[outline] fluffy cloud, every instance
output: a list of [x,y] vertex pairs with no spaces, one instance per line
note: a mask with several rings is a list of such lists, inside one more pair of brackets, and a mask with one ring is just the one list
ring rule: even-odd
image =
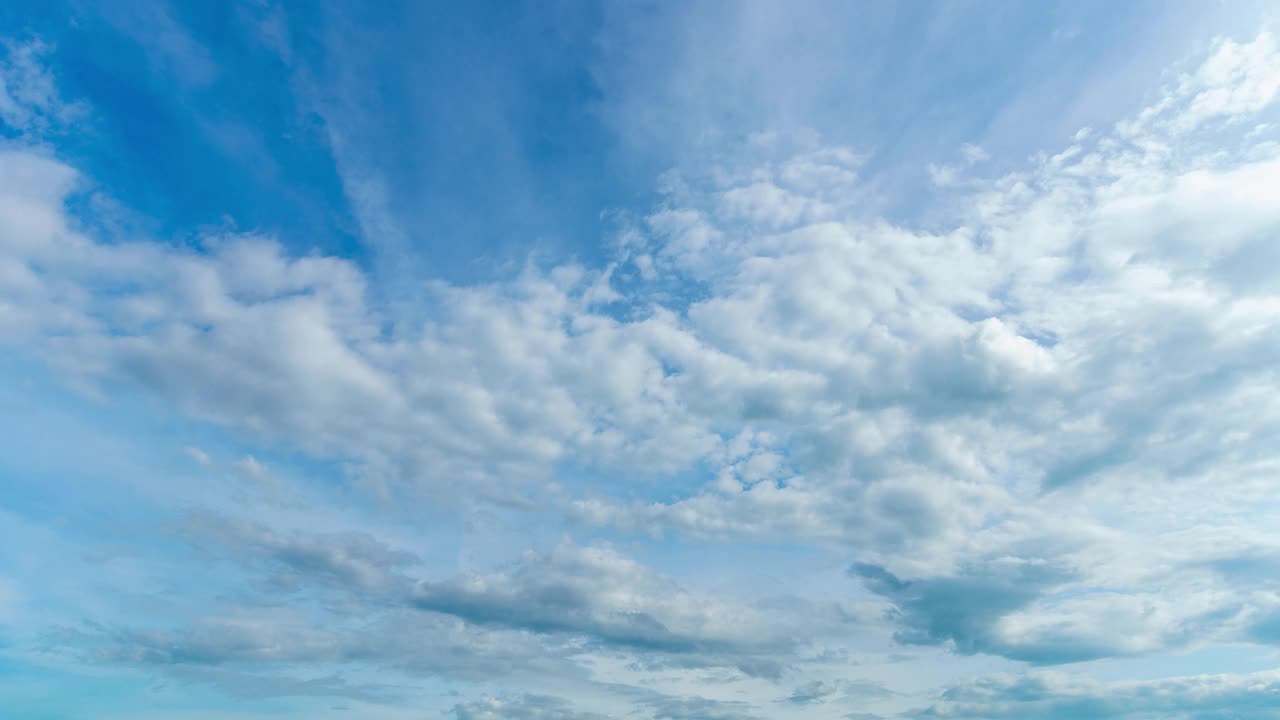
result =
[[[715,263],[674,263],[711,286],[686,312],[691,331],[719,350],[786,379],[786,390],[763,396],[745,383],[723,391],[726,375],[696,380],[709,416],[753,422],[785,438],[787,466],[774,482],[743,482],[732,463],[723,482],[675,502],[623,504],[603,498],[580,500],[574,510],[589,523],[717,537],[806,537],[847,544],[913,576],[906,580],[878,565],[861,565],[859,575],[896,607],[901,639],[1043,663],[1149,652],[1227,637],[1261,637],[1241,628],[1242,616],[1267,612],[1267,596],[1237,592],[1184,570],[1196,551],[1179,541],[1150,566],[1152,547],[1195,524],[1234,532],[1235,551],[1267,546],[1265,517],[1245,510],[1262,485],[1238,481],[1209,509],[1203,498],[1226,477],[1263,479],[1276,464],[1271,445],[1278,415],[1272,392],[1280,346],[1270,270],[1251,275],[1269,256],[1280,218],[1268,189],[1280,181],[1275,143],[1262,142],[1226,153],[1200,142],[1268,106],[1274,39],[1266,33],[1247,45],[1220,42],[1209,61],[1131,123],[1042,159],[1031,170],[997,179],[975,193],[970,217],[949,232],[925,233],[847,218],[774,233],[760,232],[731,215],[700,214],[701,236],[736,238],[707,247]],[[994,571],[1001,558],[1036,575],[1027,579]],[[758,399],[734,419],[729,399]],[[1176,586],[1187,589],[1177,600],[1146,588]]]
[[1253,41],[1242,43],[1219,38],[1208,58],[1194,71],[1181,74],[1176,83],[1161,101],[1147,108],[1132,122],[1121,125],[1125,134],[1141,132],[1148,123],[1158,123],[1178,133],[1188,132],[1211,120],[1223,118],[1230,120],[1246,117],[1267,107],[1280,92],[1280,45],[1272,32],[1263,30]]

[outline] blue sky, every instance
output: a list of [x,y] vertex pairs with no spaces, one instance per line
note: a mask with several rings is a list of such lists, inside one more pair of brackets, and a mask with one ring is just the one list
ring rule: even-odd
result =
[[1275,531],[1280,438],[1280,31],[1269,3],[466,3],[15,2],[0,7],[0,716],[21,718],[728,719],[1280,719],[1280,538]]

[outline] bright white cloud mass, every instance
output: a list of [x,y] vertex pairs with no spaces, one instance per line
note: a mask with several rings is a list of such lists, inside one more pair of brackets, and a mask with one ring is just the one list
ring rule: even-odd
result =
[[[303,123],[321,122],[354,219],[355,247],[302,236],[262,219],[186,223],[195,204],[102,146],[121,136],[111,103],[68,88],[109,81],[67,45],[14,32],[0,62],[0,417],[0,704],[28,718],[313,717],[503,719],[953,718],[1280,719],[1280,124],[1280,35],[1255,21],[1250,32],[1202,38],[1139,93],[1060,137],[1034,137],[1042,152],[1000,155],[1009,142],[975,133],[944,151],[882,150],[893,138],[804,128],[818,92],[795,90],[785,116],[732,114],[710,139],[673,138],[642,205],[611,204],[579,251],[530,237],[474,249],[493,272],[449,270],[438,226],[413,215],[397,181],[388,150],[366,147],[376,115],[301,57],[310,41],[281,8],[247,5],[239,17],[287,71]],[[713,91],[715,72],[666,67],[665,95],[631,77],[650,40],[638,17],[601,20],[599,67],[592,115],[625,145],[671,111],[677,135],[734,104],[686,94]],[[134,82],[157,87],[169,66],[193,109],[232,71],[176,10],[140,25],[115,17],[112,31],[153,52]],[[236,183],[183,147],[195,137],[140,127],[210,189]],[[200,142],[251,147],[259,135],[203,110]],[[299,204],[278,154],[245,172]],[[746,54],[782,43],[759,17],[736,26]],[[685,58],[715,56],[694,45],[705,7],[691,21]],[[528,186],[562,181],[530,160]],[[918,181],[893,180],[886,156]],[[657,102],[644,118],[624,110]]]

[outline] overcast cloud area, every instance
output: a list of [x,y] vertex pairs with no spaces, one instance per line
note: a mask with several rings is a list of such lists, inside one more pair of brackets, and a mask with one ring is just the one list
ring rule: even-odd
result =
[[214,6],[140,2],[18,4],[0,11],[0,702],[13,718],[334,718],[492,720],[948,719],[1261,720],[1280,718],[1280,31],[1265,4],[1150,4],[548,3],[445,6],[251,2]]

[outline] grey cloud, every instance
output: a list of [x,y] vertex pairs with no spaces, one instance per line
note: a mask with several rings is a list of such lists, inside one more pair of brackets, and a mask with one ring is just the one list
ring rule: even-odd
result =
[[1070,679],[1060,676],[1001,676],[982,679],[945,690],[933,707],[905,715],[915,718],[952,718],[956,720],[1019,720],[1030,717],[1052,720],[1145,720],[1155,718],[1174,720],[1271,720],[1280,716],[1280,680],[1274,672],[1249,675],[1209,675],[1138,682],[1102,682]]
[[[471,627],[437,616],[405,609],[389,609],[370,605],[359,615],[322,613],[319,620],[291,610],[263,608],[236,608],[177,629],[145,629],[91,624],[50,634],[45,643],[50,651],[69,652],[82,659],[115,666],[149,667],[192,681],[220,683],[222,679],[242,676],[273,678],[272,672],[310,666],[353,668],[372,664],[383,669],[384,677],[440,677],[472,682],[511,676],[576,677],[581,671],[570,658],[573,649],[519,632]],[[282,682],[274,686],[282,696],[309,686]],[[367,688],[351,685],[351,698],[364,697]],[[326,688],[344,687],[339,683],[326,683]]]
[[454,706],[451,711],[456,720],[605,720],[606,716],[575,709],[570,702],[562,698],[533,694],[512,698],[490,698],[462,703]]
[[796,687],[786,702],[803,705],[823,703],[840,699],[859,700],[883,699],[895,694],[879,683],[862,681],[837,680],[815,680]]
[[831,682],[816,680],[797,687],[788,698],[789,702],[797,704],[810,704],[822,702],[841,691],[840,684]]
[[630,532],[671,532],[686,536],[720,539],[747,537],[785,541],[797,538],[840,543],[889,554],[942,547],[962,536],[985,514],[1001,508],[999,495],[966,480],[909,465],[898,467],[901,476],[868,484],[854,479],[814,482],[804,477],[775,482],[762,482],[730,492],[708,491],[670,503],[624,504],[596,498],[575,501],[569,509],[577,520],[587,524],[609,526]]
[[538,632],[563,632],[580,633],[614,643],[647,649],[685,651],[693,649],[690,640],[676,635],[649,614],[639,611],[611,613],[601,617],[596,615],[597,608],[591,597],[575,588],[551,585],[505,595],[471,591],[454,583],[422,583],[414,597],[415,605],[421,609],[453,615],[474,623],[520,628]]
[[[363,533],[306,533],[274,531],[254,524],[199,513],[192,515],[185,529],[198,544],[230,550],[229,556],[269,577],[271,598],[283,587],[319,604],[326,614],[324,623],[280,610],[246,608],[173,629],[95,628],[64,635],[57,646],[85,648],[95,660],[177,668],[302,663],[385,663],[408,673],[466,678],[495,672],[568,670],[568,657],[583,651],[582,640],[590,641],[594,652],[621,653],[653,667],[731,667],[753,677],[777,678],[795,657],[797,628],[812,621],[793,614],[768,613],[689,591],[612,550],[562,544],[547,554],[528,554],[508,571],[443,581],[417,580],[409,572],[419,559]],[[328,601],[340,592],[341,603]]]
[[627,664],[630,669],[645,672],[685,671],[717,667],[732,668],[748,677],[779,682],[798,660],[787,652],[779,651],[776,656],[759,654],[753,655],[740,652],[730,652],[708,653],[704,652],[652,653],[637,655]]
[[653,720],[749,720],[761,717],[746,703],[722,701],[703,698],[673,697],[654,698],[645,703],[651,710]]
[[277,572],[275,579],[299,587],[322,585],[363,592],[388,591],[409,581],[401,572],[421,561],[411,552],[392,548],[364,532],[330,533],[281,533],[253,523],[237,521],[205,513],[194,513],[188,519],[185,530],[188,537],[199,542],[211,542],[229,549],[238,560],[260,559]]
[[509,572],[463,578],[442,582],[419,582],[409,600],[416,608],[452,615],[474,624],[515,628],[539,632],[583,635],[609,646],[661,653],[695,654],[705,662],[734,664],[749,674],[775,675],[779,664],[775,655],[788,653],[793,643],[766,614],[687,591],[610,550],[562,545],[547,555],[529,556]]
[[966,568],[955,576],[903,581],[880,566],[859,563],[850,570],[871,590],[894,604],[893,621],[900,627],[894,635],[901,643],[925,645],[948,645],[961,654],[988,653],[1039,664],[1058,664],[1104,657],[1119,651],[1063,637],[1054,638],[1051,642],[1012,641],[1002,636],[997,624],[1006,616],[1029,606],[1054,588],[1077,578],[1073,571],[1040,562],[1013,561],[1005,563],[991,562],[978,567]]

